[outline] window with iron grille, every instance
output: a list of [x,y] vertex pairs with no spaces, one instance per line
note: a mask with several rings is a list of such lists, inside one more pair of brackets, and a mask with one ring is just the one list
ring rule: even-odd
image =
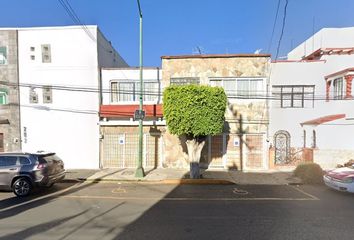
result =
[[[134,80],[134,81],[123,80],[121,81],[111,81],[111,102],[134,102],[139,101],[140,93],[140,82]],[[159,97],[160,89],[159,83],[155,80],[144,80],[143,100],[148,102],[153,101],[157,101]]]
[[314,108],[314,101],[315,85],[273,85],[272,93],[274,100],[273,102],[275,107],[286,108]]
[[52,87],[50,86],[44,86],[43,89],[43,103],[51,103],[53,102],[52,95]]
[[263,96],[265,97],[264,79],[260,78],[212,78],[214,79],[210,79],[210,85],[212,86],[216,86],[223,87],[227,96],[232,97],[232,96],[249,97],[259,97]]
[[173,85],[189,85],[194,84],[198,85],[200,84],[200,80],[199,77],[180,77],[176,78],[170,78],[170,84]]
[[0,46],[0,65],[4,65],[7,64],[7,47],[3,46]]

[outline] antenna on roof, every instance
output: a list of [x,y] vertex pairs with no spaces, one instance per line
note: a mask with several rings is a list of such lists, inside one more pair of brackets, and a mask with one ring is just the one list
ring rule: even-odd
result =
[[205,53],[204,49],[202,49],[204,48],[200,46],[196,46],[193,51],[193,54],[199,54],[200,55]]

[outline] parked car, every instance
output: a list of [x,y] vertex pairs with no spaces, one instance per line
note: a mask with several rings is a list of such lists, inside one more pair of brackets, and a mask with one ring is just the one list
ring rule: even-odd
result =
[[46,153],[42,152],[34,153],[17,153],[0,153],[0,188],[4,190],[12,190],[16,196],[23,197],[29,195],[34,187],[42,187],[40,186],[50,187],[57,182],[65,178],[64,162],[54,153]]
[[341,191],[354,193],[354,165],[351,166],[338,168],[333,170],[327,171],[323,178],[326,185],[331,188]]

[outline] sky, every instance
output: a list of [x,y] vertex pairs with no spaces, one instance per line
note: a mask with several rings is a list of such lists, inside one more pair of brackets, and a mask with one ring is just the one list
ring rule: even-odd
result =
[[[144,66],[161,66],[161,56],[170,55],[185,55],[201,53],[210,54],[253,53],[258,50],[262,53],[271,53],[274,59],[280,36],[284,14],[284,8],[286,0],[281,0],[277,21],[272,42],[271,38],[278,0],[140,0],[143,14]],[[98,25],[103,33],[130,66],[139,66],[139,14],[136,0],[68,0],[83,24],[88,25]],[[347,27],[354,26],[354,0],[289,0],[288,4],[284,31],[278,56],[283,57],[293,48],[324,27]],[[1,0],[1,12],[0,27],[28,27],[76,25],[57,0]]]

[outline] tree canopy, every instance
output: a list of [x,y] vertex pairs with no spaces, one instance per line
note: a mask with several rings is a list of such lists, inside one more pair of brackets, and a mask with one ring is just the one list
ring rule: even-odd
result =
[[222,132],[225,118],[225,113],[227,102],[227,98],[223,88],[219,87],[192,85],[184,85],[180,86],[171,86],[165,89],[163,96],[163,111],[169,131],[173,134],[180,135],[186,135],[194,137],[211,135],[215,135]]

